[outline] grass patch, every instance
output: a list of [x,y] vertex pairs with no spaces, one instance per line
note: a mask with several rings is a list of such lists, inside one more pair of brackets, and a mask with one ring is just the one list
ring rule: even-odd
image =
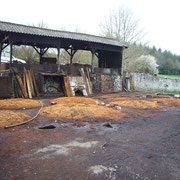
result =
[[145,92],[156,92],[163,93],[167,93],[180,94],[180,91],[173,91],[159,90],[145,89],[136,89],[136,91]]
[[161,77],[173,79],[180,79],[180,75],[168,75],[158,74],[159,77]]

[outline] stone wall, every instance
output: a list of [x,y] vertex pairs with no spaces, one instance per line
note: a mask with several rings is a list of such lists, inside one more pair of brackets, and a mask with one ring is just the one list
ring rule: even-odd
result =
[[109,93],[118,92],[122,91],[122,79],[120,75],[115,75],[99,74],[95,74],[94,73],[92,82],[93,86],[93,92],[102,93]]
[[180,79],[172,79],[160,77],[153,75],[138,73],[134,73],[134,83],[135,89],[147,89],[158,90],[175,91],[180,91]]
[[[97,74],[96,73],[92,74],[91,75],[91,79],[93,91],[93,93],[109,93],[118,92],[122,91],[122,83],[121,76],[117,75],[98,74]],[[74,95],[75,95],[77,90],[83,91],[82,92],[85,97],[86,95],[87,97],[87,92],[86,92],[83,78],[80,76],[69,76],[69,79],[71,87],[73,94]]]

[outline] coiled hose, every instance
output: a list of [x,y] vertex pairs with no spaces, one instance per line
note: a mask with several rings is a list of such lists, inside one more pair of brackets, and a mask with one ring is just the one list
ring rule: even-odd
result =
[[37,116],[38,118],[38,116],[43,108],[43,104],[40,100],[39,102],[41,103],[41,107],[37,114],[32,118],[28,120],[21,123],[16,124],[8,126],[3,127],[6,129],[9,128],[14,127],[25,124],[31,121],[33,121]]

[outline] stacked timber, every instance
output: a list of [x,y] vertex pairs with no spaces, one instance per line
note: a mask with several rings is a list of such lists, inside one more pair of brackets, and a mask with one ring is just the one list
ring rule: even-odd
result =
[[83,79],[86,90],[88,95],[92,95],[93,94],[91,81],[90,80],[90,72],[88,68],[86,68],[87,73],[87,77],[86,75],[83,68],[81,68],[80,71],[81,76]]
[[39,94],[35,78],[34,74],[32,70],[27,70],[24,68],[23,76],[23,80],[17,72],[13,71],[15,77],[14,80],[15,78],[14,86],[15,84],[14,89],[14,91],[15,97],[30,98],[30,99],[34,97],[38,97],[39,95]]
[[[93,93],[92,88],[92,84],[90,80],[90,71],[87,67],[86,69],[86,73],[85,73],[83,68],[82,68],[79,70],[83,81],[83,84],[82,84],[85,90],[85,94],[84,94],[85,96],[90,95],[94,94]],[[72,78],[71,78],[67,75],[65,76],[64,77],[64,81],[65,93],[67,97],[71,97],[75,95],[74,89],[71,80],[72,82]]]

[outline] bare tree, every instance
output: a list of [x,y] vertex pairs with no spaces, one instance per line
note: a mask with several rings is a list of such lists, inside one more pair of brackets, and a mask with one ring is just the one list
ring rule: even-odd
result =
[[[86,64],[91,65],[91,62],[92,56],[90,51],[80,50],[78,50],[73,57],[73,64],[77,63],[78,64]],[[70,62],[70,57],[68,53],[64,50],[62,50],[61,55],[61,60],[63,64],[69,64]],[[97,67],[98,67],[98,60],[96,56],[94,58],[94,66]]]
[[[14,48],[14,52],[13,53],[15,57],[25,60],[28,64],[33,64],[38,63],[39,56],[38,54],[34,49],[34,48],[30,46],[26,46],[22,45],[23,46],[17,47]],[[45,23],[43,22],[45,21],[41,21],[36,25],[33,24],[31,25],[37,27],[42,28],[48,28],[47,24]]]
[[100,28],[101,35],[112,38],[116,39],[122,43],[129,43],[127,44],[135,43],[139,42],[143,38],[145,34],[143,30],[144,29],[139,28],[139,22],[137,18],[136,19],[133,13],[130,9],[126,8],[123,6],[122,6],[116,11],[111,11],[105,18],[103,22],[101,22],[99,26]]
[[148,53],[146,49],[142,46],[137,44],[141,42],[141,41],[145,35],[144,30],[139,27],[139,22],[137,18],[136,18],[131,10],[122,6],[116,11],[112,11],[106,16],[105,17],[104,21],[101,22],[99,26],[100,28],[101,35],[104,36],[118,40],[118,41],[124,45],[127,45],[128,47],[129,48],[124,51],[124,69],[127,71],[134,71],[134,66],[135,60],[139,57],[143,55],[147,55]]
[[13,51],[14,56],[21,59],[25,60],[28,64],[34,64],[38,62],[38,57],[39,57],[37,53],[32,47],[28,46],[22,46],[18,47],[15,47]]

